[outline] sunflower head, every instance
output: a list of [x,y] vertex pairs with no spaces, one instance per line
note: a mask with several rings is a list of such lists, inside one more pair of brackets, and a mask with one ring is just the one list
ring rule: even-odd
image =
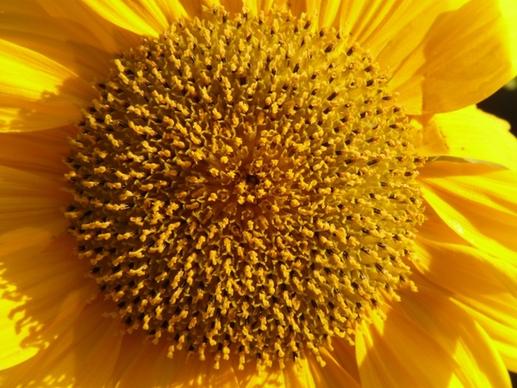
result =
[[115,60],[110,77],[98,86],[99,97],[93,101],[72,144],[68,176],[74,191],[74,200],[67,213],[81,256],[92,264],[91,272],[104,293],[119,307],[119,313],[129,330],[143,329],[156,341],[169,341],[169,357],[180,348],[199,353],[201,359],[214,354],[217,368],[221,358],[238,357],[242,368],[248,359],[270,366],[312,352],[321,360],[318,350],[338,336],[353,342],[356,325],[401,287],[409,285],[409,266],[416,226],[422,222],[421,199],[415,181],[418,162],[412,146],[416,131],[386,89],[386,80],[375,63],[362,49],[333,29],[315,29],[312,18],[279,11],[256,17],[243,13],[233,16],[216,8],[202,19],[181,20],[156,39],[148,39]]
[[0,386],[144,387],[149,386],[260,386],[385,387],[428,386],[509,387],[506,368],[517,369],[516,241],[511,230],[517,228],[516,189],[517,144],[506,124],[474,107],[517,73],[517,9],[511,0],[292,1],[250,0],[90,0],[53,2],[20,0],[0,3],[0,132],[0,162]]

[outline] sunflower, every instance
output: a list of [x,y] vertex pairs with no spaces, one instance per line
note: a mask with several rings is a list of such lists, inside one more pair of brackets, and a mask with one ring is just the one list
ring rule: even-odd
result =
[[498,387],[511,386],[507,369],[517,371],[517,244],[513,233],[517,226],[517,144],[506,123],[474,106],[517,74],[517,7],[512,0],[388,1],[245,1],[115,0],[48,1],[19,0],[0,4],[0,260],[1,314],[0,384],[4,386],[153,387],[157,386]]

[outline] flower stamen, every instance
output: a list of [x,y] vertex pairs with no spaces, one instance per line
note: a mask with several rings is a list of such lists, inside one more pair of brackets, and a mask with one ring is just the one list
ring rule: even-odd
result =
[[253,17],[245,13],[232,17],[217,8],[203,19],[180,20],[158,39],[145,39],[140,45],[119,57],[108,80],[98,87],[99,95],[86,113],[71,147],[68,177],[75,195],[67,214],[82,258],[90,261],[93,275],[105,295],[115,303],[128,330],[143,330],[157,342],[168,341],[170,358],[179,350],[195,351],[202,360],[210,357],[218,369],[220,362],[236,356],[240,368],[253,359],[263,366],[283,365],[310,353],[323,364],[320,352],[336,335],[353,342],[356,325],[403,286],[408,286],[415,228],[422,222],[421,198],[415,182],[417,164],[412,147],[415,130],[387,91],[387,80],[366,52],[331,29],[316,31],[307,15],[297,18],[284,11]]

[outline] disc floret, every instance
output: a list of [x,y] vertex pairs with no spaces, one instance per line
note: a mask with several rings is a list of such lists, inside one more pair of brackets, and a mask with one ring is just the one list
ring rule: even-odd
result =
[[149,38],[114,61],[114,67],[108,80],[98,86],[99,96],[91,105],[72,144],[68,175],[75,197],[67,212],[82,258],[91,262],[91,273],[107,297],[115,303],[128,330],[144,330],[155,342],[167,341],[171,358],[178,349],[196,352],[202,360],[210,358],[218,368],[222,359],[237,358],[241,367],[253,359],[266,366],[285,363],[310,353],[323,363],[320,352],[336,335],[353,342],[356,325],[401,287],[407,286],[415,229],[422,220],[421,199],[415,181],[417,163],[411,146],[415,133],[409,121],[387,90],[387,81],[371,58],[360,48],[333,30],[317,30],[309,17],[280,12],[254,17],[244,13],[231,17],[219,8],[202,19],[180,20],[158,39]]

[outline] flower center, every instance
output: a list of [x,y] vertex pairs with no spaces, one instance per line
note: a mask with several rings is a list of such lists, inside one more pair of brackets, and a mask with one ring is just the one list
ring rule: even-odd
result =
[[209,357],[218,368],[221,360],[237,357],[241,369],[251,359],[267,367],[310,354],[323,363],[320,352],[336,335],[353,342],[356,325],[386,300],[395,297],[398,288],[412,284],[408,279],[415,229],[422,220],[421,198],[414,179],[418,162],[411,147],[415,131],[387,91],[386,81],[369,55],[333,30],[315,30],[308,16],[295,17],[284,11],[254,18],[244,13],[233,17],[218,8],[202,19],[181,20],[157,39],[145,39],[141,44],[118,58],[108,80],[99,86],[99,96],[91,105],[72,144],[67,177],[75,196],[66,214],[78,243],[79,256],[91,262],[91,272],[105,295],[114,302],[129,331],[143,330],[156,341],[167,341],[171,358],[178,349],[197,353],[202,360]]

